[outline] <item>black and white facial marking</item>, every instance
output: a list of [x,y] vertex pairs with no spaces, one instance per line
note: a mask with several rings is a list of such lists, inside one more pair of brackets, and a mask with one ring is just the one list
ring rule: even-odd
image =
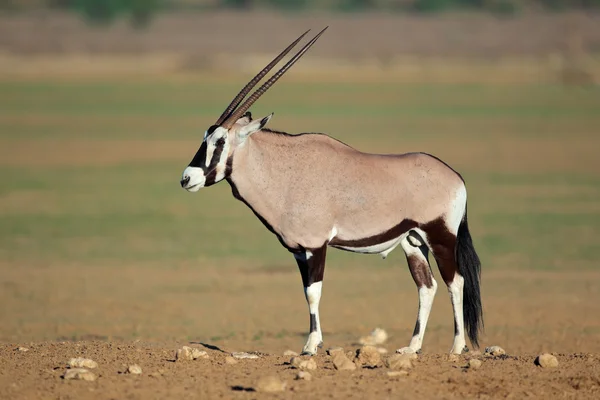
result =
[[200,188],[210,186],[226,178],[227,172],[227,161],[230,145],[228,137],[228,132],[225,128],[214,125],[209,128],[205,133],[203,141],[199,149],[187,168],[183,171],[182,178],[180,182],[182,187],[190,192],[197,192]]

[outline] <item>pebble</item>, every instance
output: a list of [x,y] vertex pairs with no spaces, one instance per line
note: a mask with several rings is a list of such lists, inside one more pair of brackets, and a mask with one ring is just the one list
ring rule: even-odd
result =
[[411,361],[413,354],[395,354],[385,359],[385,365],[389,368],[393,370],[410,369],[413,367],[412,361]]
[[490,346],[485,349],[485,354],[491,355],[492,356],[496,356],[505,355],[506,353],[504,349],[498,346]]
[[535,364],[543,368],[554,368],[558,367],[559,363],[556,357],[550,354],[546,353],[545,353],[538,356],[535,361]]
[[317,365],[313,358],[308,359],[304,359],[298,356],[297,357],[293,357],[290,361],[291,366],[294,368],[302,370],[313,370],[317,369]]
[[356,369],[356,365],[342,352],[335,352],[332,357],[332,359],[334,366],[337,370],[346,370],[350,371]]
[[177,350],[175,356],[177,361],[188,360],[195,360],[201,358],[206,359],[210,358],[207,352],[196,348],[192,348],[187,346],[183,346],[182,348]]
[[298,353],[292,350],[287,350],[282,354],[285,356],[298,356]]
[[79,357],[77,358],[71,358],[68,363],[69,367],[74,368],[86,368],[93,369],[98,367],[98,364],[94,361],[93,360]]
[[237,359],[257,359],[260,357],[256,354],[253,354],[245,352],[234,352],[230,354]]
[[447,356],[447,360],[450,362],[457,362],[461,359],[460,358],[457,354],[450,354]]
[[376,347],[370,346],[365,346],[359,349],[358,349],[356,353],[356,357],[355,361],[361,365],[367,367],[377,367],[381,362],[381,355]]
[[20,352],[25,352],[29,351],[29,349],[25,347],[18,347],[16,350]]
[[137,375],[142,374],[142,369],[139,365],[135,364],[129,366],[127,371],[129,374],[133,374]]
[[335,353],[342,352],[343,354],[344,350],[342,347],[333,347],[328,349],[327,350],[327,354],[331,356],[333,356]]
[[280,392],[284,391],[286,387],[286,382],[281,381],[277,376],[266,376],[259,379],[255,387],[256,391],[269,393]]
[[86,369],[82,368],[74,368],[66,370],[63,376],[63,379],[68,380],[77,380],[94,381],[97,379],[96,375]]

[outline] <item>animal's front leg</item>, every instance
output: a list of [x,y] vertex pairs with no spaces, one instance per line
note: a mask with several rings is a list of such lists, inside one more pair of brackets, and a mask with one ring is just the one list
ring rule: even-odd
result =
[[294,253],[301,274],[304,287],[305,296],[309,307],[310,325],[310,329],[307,342],[303,349],[302,354],[315,355],[317,352],[317,348],[322,346],[323,341],[319,315],[319,305],[321,294],[326,254],[326,245],[320,248],[312,250],[306,250],[300,253]]

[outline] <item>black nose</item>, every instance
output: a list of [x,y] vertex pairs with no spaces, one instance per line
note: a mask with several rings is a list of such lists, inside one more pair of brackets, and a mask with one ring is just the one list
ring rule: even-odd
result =
[[190,177],[189,176],[185,176],[180,182],[182,188],[183,188],[189,183],[190,179]]

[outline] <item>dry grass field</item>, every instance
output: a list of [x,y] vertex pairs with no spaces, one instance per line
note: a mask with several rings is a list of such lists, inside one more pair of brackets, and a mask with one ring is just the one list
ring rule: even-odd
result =
[[[388,378],[382,368],[337,372],[324,352],[317,357],[312,382],[297,381],[282,355],[285,349],[301,350],[309,322],[299,274],[293,259],[243,204],[234,199],[226,182],[191,195],[179,188],[180,175],[201,142],[202,135],[243,82],[244,76],[231,83],[218,79],[183,79],[71,81],[29,80],[0,82],[0,355],[0,398],[225,398],[256,398],[258,394],[248,390],[263,375],[277,375],[289,384],[281,398],[493,398],[506,397],[597,398],[600,388],[600,138],[600,92],[597,88],[532,85],[403,85],[386,82],[342,83],[283,81],[252,109],[256,116],[276,111],[270,127],[291,132],[325,132],[363,151],[384,152],[424,151],[437,155],[463,174],[469,193],[469,219],[475,244],[483,263],[482,291],[486,324],[483,346],[499,345],[506,349],[509,358],[485,358],[479,371],[464,370],[465,357],[453,364],[442,355],[450,348],[453,332],[450,302],[443,288],[437,293],[421,357],[407,377]],[[406,345],[412,333],[418,297],[400,250],[385,259],[330,251],[320,309],[326,345],[356,349],[355,340],[379,325],[389,332],[388,352]],[[221,350],[208,349],[211,359],[172,363],[174,350],[189,343],[200,348],[202,343],[227,351],[258,351],[269,355],[228,365]],[[60,378],[70,357],[90,356],[100,364],[96,382],[70,382]],[[533,365],[533,357],[542,351],[557,353],[559,368],[547,371]],[[140,364],[145,372],[138,377],[121,374],[131,362]],[[14,351],[19,345],[29,348],[28,352]]]

